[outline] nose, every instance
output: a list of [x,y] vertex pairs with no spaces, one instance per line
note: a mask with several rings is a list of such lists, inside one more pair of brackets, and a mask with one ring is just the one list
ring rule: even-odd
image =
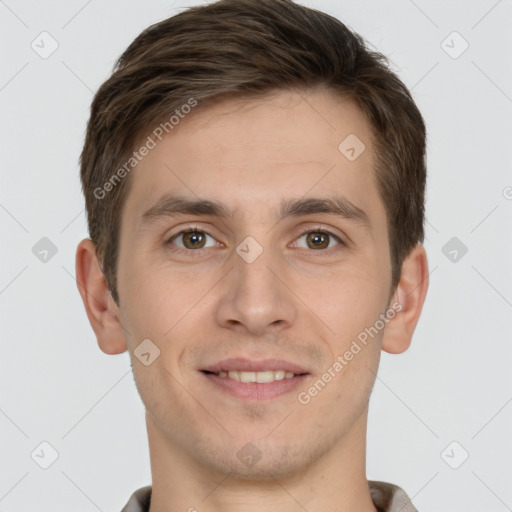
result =
[[292,325],[295,319],[297,312],[294,296],[287,283],[288,277],[285,267],[279,264],[278,258],[274,257],[271,250],[265,249],[254,261],[249,262],[237,254],[234,255],[234,267],[224,281],[223,290],[217,311],[217,320],[222,327],[233,329],[254,336],[261,336],[270,331],[274,334],[277,329],[284,329]]

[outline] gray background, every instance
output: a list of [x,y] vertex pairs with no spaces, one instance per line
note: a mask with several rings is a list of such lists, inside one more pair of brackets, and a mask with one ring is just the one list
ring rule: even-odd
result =
[[[428,189],[426,246],[430,261],[431,281],[425,309],[410,349],[404,355],[383,354],[369,415],[367,478],[395,482],[407,490],[420,512],[512,511],[512,385],[511,381],[512,273],[510,269],[512,201],[511,145],[512,123],[512,2],[508,0],[454,1],[398,0],[376,1],[320,0],[303,2],[338,17],[390,58],[395,70],[412,91],[428,125]],[[74,281],[74,259],[77,242],[88,235],[77,168],[92,94],[109,75],[116,58],[143,28],[198,2],[95,0],[42,1],[0,0],[0,125],[2,185],[0,191],[0,222],[2,238],[0,277],[1,339],[0,376],[0,511],[119,511],[135,489],[151,482],[143,408],[132,378],[128,353],[107,357],[97,346]],[[47,470],[40,467],[51,462],[51,449],[43,441],[49,443],[59,456]],[[40,253],[49,245],[49,239],[58,252]],[[59,44],[52,56],[39,56]]]

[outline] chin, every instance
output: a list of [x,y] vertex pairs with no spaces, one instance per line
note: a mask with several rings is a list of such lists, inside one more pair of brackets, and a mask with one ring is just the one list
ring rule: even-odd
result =
[[312,463],[320,457],[325,450],[320,446],[309,450],[304,443],[299,443],[301,447],[297,448],[297,442],[290,445],[272,443],[267,440],[260,442],[242,444],[241,448],[234,450],[234,446],[238,442],[234,442],[222,449],[202,451],[200,464],[210,468],[212,472],[228,475],[230,479],[237,479],[249,482],[269,482],[278,479],[283,479],[294,476],[310,467]]

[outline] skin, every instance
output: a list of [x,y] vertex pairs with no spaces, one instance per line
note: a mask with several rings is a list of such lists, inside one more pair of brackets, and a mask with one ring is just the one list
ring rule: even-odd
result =
[[[365,469],[368,403],[382,351],[401,353],[409,347],[428,288],[428,267],[424,248],[419,243],[404,261],[400,283],[391,291],[391,267],[385,209],[378,192],[373,169],[375,161],[370,128],[358,106],[323,89],[308,93],[283,91],[261,100],[228,100],[201,109],[200,105],[142,160],[129,178],[134,179],[122,213],[118,270],[119,308],[113,301],[89,238],[79,243],[76,260],[77,283],[100,348],[109,355],[129,351],[136,384],[145,406],[153,482],[151,512],[178,510],[221,511],[375,511],[368,488]],[[279,358],[299,364],[310,372],[301,388],[269,400],[243,400],[226,394],[213,386],[199,369],[228,357]],[[281,219],[276,215],[281,200],[306,197],[327,198],[336,190],[368,215],[370,229],[353,220],[323,213]],[[235,214],[226,219],[188,214],[141,223],[142,215],[167,191],[188,197],[223,201]],[[370,326],[396,301],[402,309],[306,406],[298,401],[297,392],[307,390],[351,345],[361,331]],[[367,148],[355,161],[349,161],[337,148],[348,134],[356,134]],[[134,350],[147,337],[160,349],[160,356],[147,367],[134,355]],[[264,250],[254,262],[248,264],[235,250],[247,236],[253,237]],[[236,455],[249,442],[262,454],[260,460],[249,468]],[[301,229],[332,231],[320,249]],[[191,225],[206,241],[174,236]]]

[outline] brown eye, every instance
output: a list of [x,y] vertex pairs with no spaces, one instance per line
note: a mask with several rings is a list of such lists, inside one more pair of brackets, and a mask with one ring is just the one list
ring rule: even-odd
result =
[[[312,231],[307,231],[300,236],[298,240],[305,239],[305,246],[298,243],[298,246],[304,248],[309,249],[320,250],[329,249],[336,245],[342,244],[340,238],[332,233],[326,231],[318,230],[310,230]],[[338,243],[332,244],[333,241]]]
[[[215,246],[215,241],[212,236],[202,231],[193,229],[188,229],[190,230],[185,230],[178,233],[167,242],[176,246],[180,249],[187,250],[196,250]],[[208,236],[212,241],[209,246],[206,245],[207,241]]]
[[306,240],[309,247],[315,249],[323,249],[329,247],[329,235],[325,233],[321,232],[315,233],[316,232],[311,232],[306,235]]
[[203,233],[196,231],[191,232],[183,233],[183,238],[184,246],[189,249],[194,249],[203,247],[205,243],[205,237]]

